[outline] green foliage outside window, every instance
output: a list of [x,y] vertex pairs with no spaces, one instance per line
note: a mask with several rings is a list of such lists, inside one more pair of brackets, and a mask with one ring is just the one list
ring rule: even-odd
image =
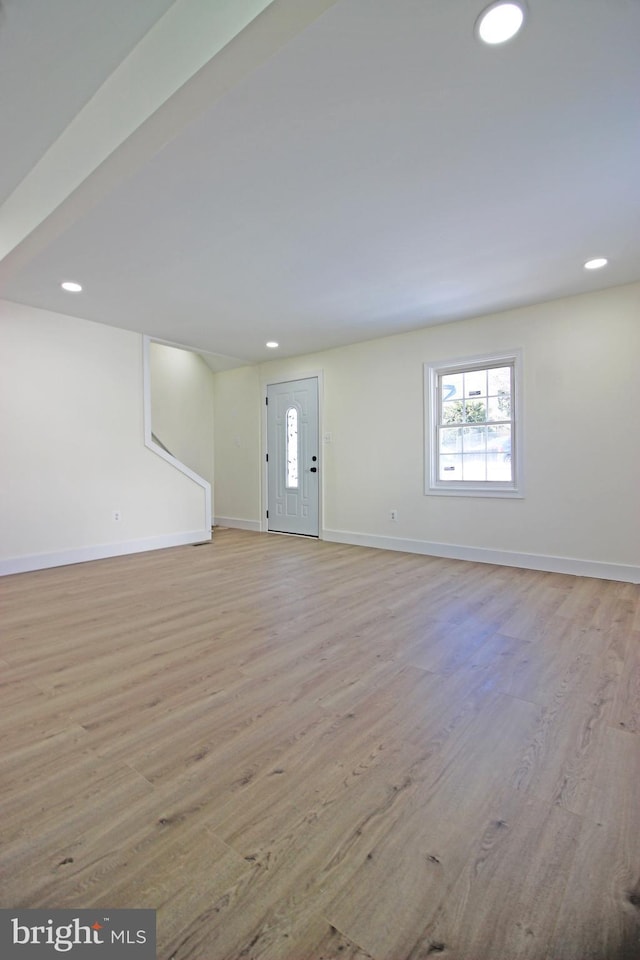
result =
[[487,411],[485,403],[481,401],[464,401],[461,399],[444,404],[442,420],[443,424],[470,423],[485,423]]

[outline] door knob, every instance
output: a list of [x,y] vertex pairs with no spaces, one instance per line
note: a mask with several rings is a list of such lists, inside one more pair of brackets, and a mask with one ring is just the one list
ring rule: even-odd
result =
[[310,470],[310,472],[317,472],[317,468],[315,467],[311,467]]

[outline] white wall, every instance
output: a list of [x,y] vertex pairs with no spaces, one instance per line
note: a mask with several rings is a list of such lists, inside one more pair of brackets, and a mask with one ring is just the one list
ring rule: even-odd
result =
[[[245,367],[214,376],[215,438],[215,523],[222,525],[229,525],[256,530],[260,529],[261,450],[260,445],[261,399],[259,367]],[[219,422],[222,428],[218,430]]]
[[[636,417],[640,404],[640,283],[432,328],[299,358],[271,362],[254,371],[216,374],[217,394],[225,393],[226,408],[216,407],[216,431],[221,450],[234,433],[229,411],[247,403],[260,383],[324,372],[323,432],[332,432],[332,443],[323,445],[324,536],[328,538],[583,573],[625,579],[640,579],[640,447]],[[428,361],[453,359],[518,348],[523,350],[525,498],[518,500],[425,496],[423,448],[423,364]],[[257,520],[262,510],[255,484],[235,489],[234,514]],[[220,490],[230,487],[233,461],[218,457],[217,478]],[[242,442],[260,444],[257,422],[246,419],[254,433]],[[391,508],[399,510],[398,523],[388,519]],[[224,500],[216,508],[225,513]]]
[[[262,522],[262,423],[264,382],[323,373],[324,393],[322,432],[332,432],[332,443],[322,446],[323,534],[326,538],[629,579],[640,579],[640,445],[636,420],[640,404],[640,283],[315,354],[217,374],[214,379],[216,520],[259,530]],[[205,491],[144,446],[142,387],[142,339],[138,334],[0,301],[0,573],[204,539]],[[434,497],[423,494],[423,363],[516,348],[524,351],[525,499],[515,500]],[[388,519],[392,507],[400,512],[397,524]]]
[[[0,572],[6,573],[204,539],[205,502],[203,489],[144,447],[142,337],[137,334],[0,300],[0,455],[3,461],[0,483]],[[112,518],[116,509],[122,516],[118,522]]]
[[150,348],[151,410],[152,430],[174,457],[212,484],[214,471],[214,375],[203,359],[197,354],[190,351],[151,341]]

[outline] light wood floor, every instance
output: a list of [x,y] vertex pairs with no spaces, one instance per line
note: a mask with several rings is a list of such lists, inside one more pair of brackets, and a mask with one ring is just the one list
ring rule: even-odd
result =
[[640,588],[636,586],[221,529],[212,543],[16,576],[0,582],[3,604],[0,786],[0,907],[157,907],[160,960],[422,960],[637,960],[640,956]]

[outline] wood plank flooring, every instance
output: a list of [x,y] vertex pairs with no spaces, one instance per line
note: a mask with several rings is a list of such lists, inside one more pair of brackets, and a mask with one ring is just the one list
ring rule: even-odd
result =
[[0,647],[0,907],[150,907],[158,910],[158,957],[162,960],[543,960],[640,960],[640,586],[432,558],[218,528],[212,543],[14,576],[1,581],[3,635]]

